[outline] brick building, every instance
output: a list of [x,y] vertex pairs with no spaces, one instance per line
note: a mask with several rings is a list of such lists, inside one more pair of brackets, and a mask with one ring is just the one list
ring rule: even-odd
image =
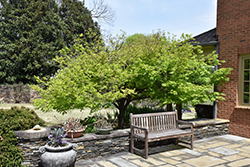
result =
[[216,28],[199,35],[195,37],[197,41],[199,41],[205,50],[215,50],[218,52],[220,60],[224,60],[227,62],[218,67],[229,67],[233,68],[230,77],[229,75],[230,81],[226,83],[222,86],[217,89],[227,95],[225,96],[226,100],[218,102],[214,107],[215,113],[215,117],[222,118],[230,120],[230,126],[229,133],[236,135],[250,138],[250,0],[218,0],[217,5],[217,26]]
[[218,89],[226,94],[226,100],[218,102],[217,112],[217,116],[220,118],[230,119],[230,133],[236,135],[247,137],[250,137],[250,93],[250,25],[250,0],[218,0],[217,9],[217,31],[219,46],[219,59],[227,61],[221,67],[229,67],[234,68],[230,76],[230,81]]

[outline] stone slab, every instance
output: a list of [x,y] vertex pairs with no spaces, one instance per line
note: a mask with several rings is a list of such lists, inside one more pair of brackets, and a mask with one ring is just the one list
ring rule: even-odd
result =
[[[147,159],[145,161],[153,164],[157,166],[160,166],[160,165],[166,164],[164,162],[167,162],[168,159],[166,157],[164,159],[161,159],[161,161],[157,159],[150,157]],[[163,162],[163,161],[165,161]]]
[[190,154],[197,156],[201,156],[202,154],[196,151],[188,149],[184,149],[180,150],[180,151]]
[[240,144],[230,144],[232,145],[224,146],[222,147],[232,149],[240,148],[243,146]]
[[242,142],[250,143],[250,139],[245,139],[247,140],[242,140]]
[[119,167],[117,165],[110,163],[112,162],[104,161],[100,161],[97,163],[104,167]]
[[220,138],[222,138],[235,141],[245,140],[248,139],[243,137],[232,135],[224,135],[219,137]]
[[222,158],[228,161],[233,161],[241,159],[245,158],[244,157],[237,155],[230,155],[232,156],[227,156]]
[[194,145],[196,143],[200,143],[207,142],[213,140],[213,138],[204,138],[202,139],[201,139],[194,141]]
[[227,162],[227,161],[217,158],[210,156],[209,156],[205,155],[207,156],[202,156],[200,157],[187,160],[182,161],[184,162],[191,165],[199,167],[207,167],[216,166],[223,163]]
[[[166,162],[169,164],[174,165],[176,165],[182,163],[181,161],[177,161],[170,158],[167,159],[165,158],[160,157],[159,159],[164,162],[161,163],[165,164],[163,163]],[[157,165],[159,164],[153,163]]]
[[169,164],[165,164],[167,165],[162,165],[159,167],[176,167]]
[[223,155],[221,154],[209,151],[208,150],[207,154],[212,156],[216,157],[220,158],[218,157],[223,157]]
[[192,166],[185,164],[181,163],[183,164],[176,165],[176,167],[192,167]]
[[220,147],[225,146],[230,144],[231,143],[223,142],[219,142],[215,143],[204,143],[205,145],[198,146],[202,149],[206,149]]
[[193,121],[195,124],[194,128],[195,127],[197,127],[209,125],[213,125],[220,124],[229,123],[230,121],[226,119],[221,119],[217,118],[215,119],[201,120],[197,121]]
[[226,155],[226,156],[231,155],[237,154],[240,152],[232,149],[221,147],[216,147],[218,148],[208,149],[211,151],[219,154]]
[[229,164],[228,165],[228,166],[235,167],[243,167],[244,166],[245,167],[250,166],[250,158],[246,158],[246,159],[239,160],[231,163]]
[[170,151],[159,153],[159,154],[167,157],[178,156],[182,154],[186,154],[184,152],[177,150],[172,150],[174,151]]
[[96,163],[91,160],[78,160],[77,162],[76,160],[75,167],[89,166],[94,166],[95,164]]
[[142,160],[136,159],[135,160],[131,160],[129,161],[141,167],[152,167],[152,165]]
[[73,140],[70,138],[65,138],[66,141],[73,143],[88,141],[96,140],[100,140],[114,138],[120,137],[129,136],[130,128],[126,129],[116,130],[114,130],[109,133],[111,134],[104,135],[93,133],[84,134],[83,136],[78,138],[74,138]]
[[134,164],[119,157],[115,157],[113,158],[108,159],[109,161],[119,166],[120,167],[140,167]]

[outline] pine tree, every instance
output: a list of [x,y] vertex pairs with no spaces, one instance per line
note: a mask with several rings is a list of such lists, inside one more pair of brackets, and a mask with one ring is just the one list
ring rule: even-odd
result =
[[61,19],[65,22],[67,26],[64,30],[64,39],[67,43],[67,47],[73,44],[74,39],[78,38],[80,34],[83,34],[82,38],[85,42],[92,43],[95,37],[90,38],[87,34],[88,30],[91,29],[91,33],[92,32],[97,35],[100,35],[99,27],[97,23],[92,20],[91,12],[84,6],[84,2],[76,0],[62,0],[60,6],[59,11],[59,15]]
[[[2,0],[0,4],[0,84],[7,83],[36,83],[34,77],[34,76],[45,77],[49,77],[55,73],[59,68],[52,61],[55,56],[59,55],[59,51],[66,46],[73,44],[74,38],[80,35],[81,33],[86,34],[87,29],[90,27],[99,33],[99,28],[96,22],[95,24],[91,17],[81,2],[75,0],[64,3],[58,5],[54,0]],[[78,8],[71,7],[62,15],[62,9],[64,9],[64,5],[78,6]],[[76,15],[86,15],[85,19],[91,19],[88,21],[74,18]],[[89,38],[87,41],[91,41]],[[81,11],[86,11],[85,13]]]

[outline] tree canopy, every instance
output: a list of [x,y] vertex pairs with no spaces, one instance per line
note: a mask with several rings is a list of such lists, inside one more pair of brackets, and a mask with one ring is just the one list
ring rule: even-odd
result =
[[[188,103],[193,105],[207,101],[209,99],[213,101],[217,99],[223,99],[223,94],[219,92],[213,92],[213,86],[218,85],[228,80],[227,76],[230,72],[230,68],[224,68],[214,71],[214,66],[220,64],[216,54],[212,53],[206,56],[202,54],[201,46],[195,46],[190,43],[191,39],[189,35],[184,35],[179,39],[172,37],[161,32],[158,32],[145,36],[140,35],[129,42],[125,42],[125,38],[121,37],[117,40],[110,40],[112,45],[108,46],[103,45],[101,41],[96,41],[93,47],[84,46],[76,43],[71,49],[67,48],[62,50],[62,54],[66,57],[59,57],[55,60],[61,65],[61,69],[57,72],[55,76],[48,81],[39,80],[46,85],[47,89],[43,89],[37,86],[32,87],[41,93],[42,99],[35,99],[35,105],[43,111],[55,110],[62,113],[68,110],[76,108],[83,109],[87,107],[97,111],[105,102],[111,102],[119,109],[119,120],[118,127],[123,128],[125,111],[128,105],[134,100],[144,99],[148,98],[161,101],[163,105],[171,103],[179,104],[182,103]],[[72,54],[78,56],[72,59]]]
[[98,35],[100,35],[98,24],[92,20],[90,11],[84,6],[84,2],[76,0],[62,0],[59,5],[55,0],[2,0],[0,3],[0,84],[9,83],[35,83],[34,75],[42,77],[49,77],[55,73],[58,69],[58,67],[52,60],[57,55],[59,55],[59,50],[67,46],[73,45],[73,40],[83,34],[82,40],[91,43],[95,37],[88,37],[86,33],[90,27]]

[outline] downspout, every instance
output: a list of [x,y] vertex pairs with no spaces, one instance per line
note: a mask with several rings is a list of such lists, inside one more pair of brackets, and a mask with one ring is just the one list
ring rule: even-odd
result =
[[[217,101],[218,100],[214,101],[213,108],[213,118],[217,118]],[[218,42],[215,46],[215,48],[216,52],[214,53],[218,54],[217,60],[219,57],[219,44]],[[217,85],[216,84],[214,87],[214,91],[216,91],[217,93],[218,89]],[[215,68],[215,70],[218,70],[218,65],[216,65]]]

